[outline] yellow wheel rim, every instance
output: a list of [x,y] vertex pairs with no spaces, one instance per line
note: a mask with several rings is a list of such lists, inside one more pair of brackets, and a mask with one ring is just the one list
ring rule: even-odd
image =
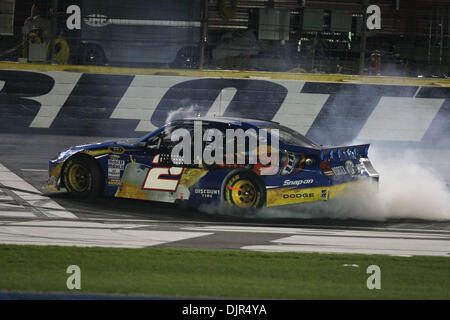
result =
[[257,192],[255,187],[251,181],[247,180],[238,180],[233,186],[231,192],[232,199],[235,205],[241,208],[249,208],[253,206],[256,200],[257,196]]
[[83,166],[79,164],[73,164],[70,168],[68,174],[69,182],[73,189],[78,192],[84,192],[88,189],[89,183],[89,171]]

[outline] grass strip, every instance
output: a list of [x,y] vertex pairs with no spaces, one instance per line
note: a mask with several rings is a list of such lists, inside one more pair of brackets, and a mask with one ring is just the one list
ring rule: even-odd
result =
[[[157,248],[127,249],[123,248],[89,248],[56,246],[0,245],[0,292],[35,292],[54,293],[142,295],[155,297],[224,298],[295,299],[450,299],[450,257],[399,257],[379,255],[324,254],[312,253],[268,253],[248,251]],[[81,290],[67,290],[66,279],[71,275],[66,272],[68,265],[78,265],[81,270]],[[371,265],[378,265],[381,271],[381,290],[369,290],[366,285],[369,275],[366,268]],[[346,264],[359,266],[343,266]]]

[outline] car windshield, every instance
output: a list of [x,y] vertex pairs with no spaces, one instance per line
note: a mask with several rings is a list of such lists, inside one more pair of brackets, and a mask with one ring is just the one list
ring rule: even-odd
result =
[[278,129],[279,133],[279,140],[287,144],[311,148],[321,148],[320,144],[317,143],[307,138],[303,135],[287,127],[283,126],[279,124],[272,124],[268,125],[258,125],[258,128],[261,129],[267,130],[271,135],[275,135],[275,132],[269,130]]
[[120,139],[116,141],[117,143],[122,144],[129,144],[131,145],[136,143],[140,141],[143,138],[123,138],[125,139]]

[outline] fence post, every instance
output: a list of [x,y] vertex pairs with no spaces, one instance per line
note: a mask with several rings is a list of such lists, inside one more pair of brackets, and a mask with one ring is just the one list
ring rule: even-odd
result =
[[201,53],[199,65],[199,70],[203,70],[205,51],[205,46],[207,42],[207,38],[208,20],[208,0],[203,0],[203,5],[202,26],[201,47]]
[[363,76],[365,65],[365,56],[367,37],[367,32],[366,34],[367,28],[366,24],[367,22],[367,12],[368,0],[363,0],[363,18],[362,25],[361,40],[360,53],[359,74]]
[[48,60],[49,64],[54,62],[54,57],[55,41],[57,25],[58,4],[58,0],[52,0],[52,4],[51,23],[51,33],[50,46],[50,50]]

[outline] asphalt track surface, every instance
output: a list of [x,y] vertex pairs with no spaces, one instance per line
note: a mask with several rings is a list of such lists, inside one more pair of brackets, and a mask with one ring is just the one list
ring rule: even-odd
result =
[[48,161],[64,148],[74,145],[112,139],[99,137],[38,135],[0,134],[0,243],[124,247],[166,247],[212,249],[234,249],[283,252],[288,251],[349,253],[369,253],[399,255],[429,255],[450,256],[450,221],[403,220],[373,221],[365,220],[272,218],[264,217],[243,217],[236,214],[222,214],[202,212],[196,208],[182,208],[177,205],[125,199],[100,198],[93,200],[75,200],[66,193],[42,194],[40,190],[46,181]]

